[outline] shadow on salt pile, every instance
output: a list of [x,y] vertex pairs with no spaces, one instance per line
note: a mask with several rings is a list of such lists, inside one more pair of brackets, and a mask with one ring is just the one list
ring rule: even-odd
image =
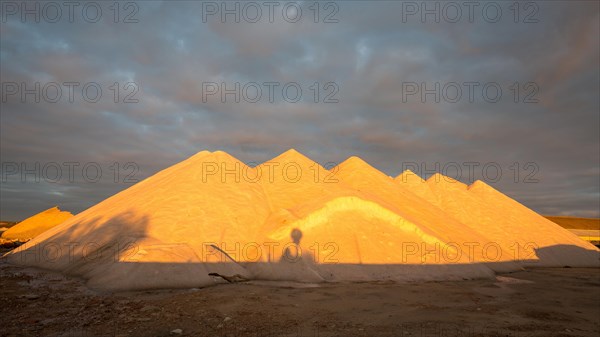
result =
[[[427,281],[451,281],[486,278],[493,278],[497,275],[487,266],[489,263],[421,265],[413,264],[313,264],[293,262],[191,263],[125,262],[115,262],[101,274],[89,279],[88,285],[92,288],[115,291],[130,290],[142,290],[168,288],[194,288],[226,283],[207,275],[215,272],[224,275],[241,275],[246,280],[275,285],[279,283],[284,284],[301,283],[312,284],[324,282],[361,282],[384,281],[404,282]],[[547,250],[556,252],[565,249],[577,254],[594,254],[600,258],[599,252],[586,250],[578,247],[566,247],[560,246],[540,250],[543,252]],[[529,260],[527,266],[535,268],[537,261]],[[543,262],[539,267],[547,267]],[[507,262],[497,262],[502,264]]]
[[105,272],[110,272],[111,267],[115,266],[135,246],[136,242],[147,235],[146,230],[148,223],[147,217],[137,215],[132,210],[109,219],[99,216],[86,220],[78,220],[74,217],[55,227],[46,231],[19,247],[5,254],[2,258],[6,258],[11,263],[62,272],[72,276],[79,276],[90,280]]
[[[537,259],[523,261],[523,266],[534,267],[600,267],[600,251],[587,250],[580,247],[571,245],[560,244],[556,245],[534,249]],[[594,261],[595,259],[596,265],[592,266],[586,261]]]
[[[400,282],[421,281],[444,281],[495,277],[495,270],[514,269],[514,261],[503,262],[430,264],[316,263],[310,254],[300,257],[294,254],[292,247],[300,247],[302,231],[292,232],[292,244],[284,253],[288,258],[281,258],[272,262],[239,262],[214,245],[209,257],[199,256],[191,243],[166,243],[148,233],[148,218],[129,211],[109,219],[97,217],[87,221],[69,221],[54,228],[8,254],[8,260],[14,263],[59,271],[72,276],[86,278],[88,287],[100,290],[119,291],[173,288],[192,288],[208,286],[224,282],[208,274],[214,273],[227,276],[240,275],[240,280],[290,282],[297,282],[311,284],[322,282],[345,282],[390,281]],[[600,252],[569,245],[556,245],[535,250],[536,258],[518,262],[523,265],[544,267],[581,266],[589,267],[589,261],[596,261],[596,267],[600,266]]]

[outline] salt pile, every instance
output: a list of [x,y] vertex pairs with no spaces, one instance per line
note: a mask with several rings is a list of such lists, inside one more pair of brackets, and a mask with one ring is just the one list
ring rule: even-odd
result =
[[[414,172],[405,172],[395,179],[399,183],[411,181],[410,185],[412,191],[465,225],[466,228],[472,229],[493,240],[493,245],[489,245],[488,258],[496,260],[519,260],[523,265],[540,266],[580,266],[584,267],[590,265],[589,259],[584,257],[580,259],[574,257],[579,255],[577,247],[588,248],[593,245],[581,245],[582,240],[574,234],[498,191],[484,182],[479,180],[468,186],[451,178],[438,174],[433,175],[424,183],[415,183]],[[500,246],[504,252],[509,254],[503,256],[493,250]],[[594,259],[594,249],[589,255]],[[574,250],[573,254],[568,252]],[[585,251],[580,252],[587,255]]]
[[38,235],[51,228],[58,225],[73,216],[70,212],[62,211],[57,207],[53,207],[28,218],[18,223],[2,233],[2,239],[11,240],[16,240],[25,241],[35,237]]
[[447,280],[493,277],[495,273],[518,270],[525,265],[556,266],[600,266],[598,249],[480,181],[468,186],[454,180],[438,184],[406,172],[395,179],[387,176],[354,156],[329,171],[292,149],[256,167],[250,167],[225,152],[201,152],[107,199],[38,236],[7,255],[12,263],[35,266],[84,277],[91,287],[120,290],[207,286],[219,281],[208,274],[236,275],[241,279],[284,280],[305,282],[387,280],[405,281],[422,280]]

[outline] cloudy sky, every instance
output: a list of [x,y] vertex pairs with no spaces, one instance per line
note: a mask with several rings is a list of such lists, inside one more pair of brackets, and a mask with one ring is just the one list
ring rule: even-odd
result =
[[292,147],[321,163],[338,162],[356,154],[392,177],[409,167],[426,177],[436,168],[467,183],[480,178],[540,213],[599,217],[600,200],[599,89],[599,4],[594,1],[483,2],[434,2],[381,1],[215,2],[172,1],[106,2],[82,2],[71,8],[63,2],[2,2],[0,27],[2,95],[0,118],[2,173],[0,219],[18,220],[55,205],[77,213],[146,177],[203,150],[224,150],[246,162],[263,162]]

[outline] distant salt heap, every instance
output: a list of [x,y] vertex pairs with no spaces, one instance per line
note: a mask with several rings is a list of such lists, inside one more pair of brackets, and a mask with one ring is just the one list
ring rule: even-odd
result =
[[57,207],[53,207],[28,218],[18,223],[2,233],[2,239],[9,240],[16,240],[25,241],[33,238],[47,230],[60,224],[73,216],[70,212],[62,211]]
[[517,271],[525,265],[556,266],[600,266],[598,249],[480,181],[469,186],[447,179],[438,185],[439,176],[425,181],[408,171],[393,180],[357,157],[352,157],[330,171],[292,149],[254,168],[248,166],[225,152],[201,152],[107,199],[44,233],[9,254],[8,259],[14,263],[56,270],[86,278],[90,287],[119,290],[206,286],[217,282],[207,274],[238,275],[248,279],[289,280],[305,282],[386,280],[406,281],[421,280],[450,280],[491,277],[497,272]]

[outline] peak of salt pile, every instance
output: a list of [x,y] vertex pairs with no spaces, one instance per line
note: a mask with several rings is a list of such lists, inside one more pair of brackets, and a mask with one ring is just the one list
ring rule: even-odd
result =
[[[152,176],[46,231],[8,255],[10,262],[55,270],[86,278],[90,287],[119,290],[206,286],[216,283],[209,274],[238,275],[251,279],[292,280],[298,281],[391,280],[439,280],[490,277],[497,271],[517,270],[522,266],[511,257],[509,241],[535,240],[540,246],[529,258],[543,261],[545,265],[598,265],[598,249],[563,230],[540,220],[540,216],[499,192],[475,183],[469,190],[458,182],[405,184],[391,178],[356,156],[329,171],[295,150],[290,150],[252,169],[226,152],[201,152]],[[501,257],[490,256],[487,246],[497,241],[499,246],[492,247]]]
[[396,178],[393,179],[401,183],[405,183],[410,185],[421,184],[427,182],[418,175],[412,171],[408,169],[399,174]]
[[279,155],[270,160],[273,160],[271,161],[286,160],[301,160],[309,162],[313,161],[307,157],[303,154],[292,148],[283,152]]
[[389,186],[393,179],[360,158],[355,156],[352,156],[347,159],[332,169],[338,179],[355,189],[360,190],[365,190],[367,191],[372,189],[374,184],[375,186],[382,185]]
[[341,170],[353,170],[358,172],[371,173],[379,173],[385,175],[381,172],[362,159],[356,156],[351,156],[337,166]]
[[[290,149],[271,159],[259,165],[263,167],[267,167],[270,165],[280,170],[285,169],[290,169],[294,167],[308,168],[312,170],[317,169],[317,165],[322,169],[323,169],[318,163],[307,157],[301,153],[293,149]],[[304,176],[309,177],[310,175],[306,173]]]
[[259,181],[265,197],[268,202],[269,208],[273,213],[283,209],[288,209],[307,202],[329,198],[340,192],[335,189],[335,181],[329,171],[316,162],[293,149],[285,152],[257,166],[256,169],[260,177]]

